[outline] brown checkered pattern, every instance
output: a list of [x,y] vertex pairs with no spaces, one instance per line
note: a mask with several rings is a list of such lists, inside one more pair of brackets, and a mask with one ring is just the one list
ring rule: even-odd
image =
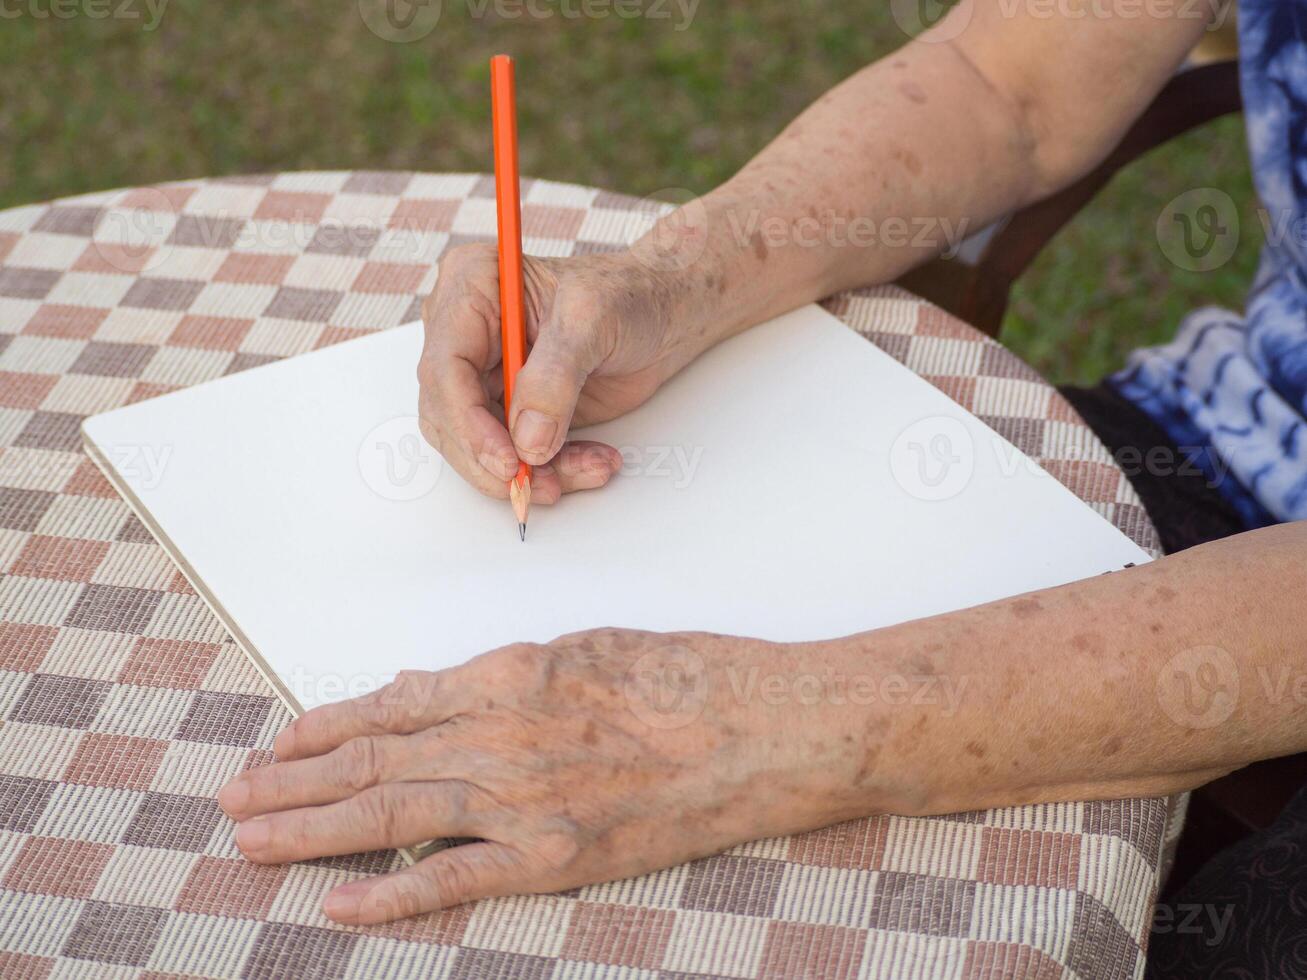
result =
[[[1035,806],[933,819],[870,818],[789,839],[759,841],[707,860],[562,896],[494,900],[380,928],[347,930],[327,923],[318,906],[328,886],[395,866],[390,852],[261,869],[241,861],[213,795],[239,769],[269,762],[271,740],[289,716],[177,571],[79,449],[78,423],[83,416],[414,319],[446,247],[494,235],[493,184],[484,176],[390,173],[307,173],[202,181],[108,193],[0,212],[0,696],[0,976],[427,977],[1138,977],[1163,853],[1179,829],[1179,804],[1160,799]],[[980,416],[1148,550],[1158,551],[1155,535],[1131,487],[1072,409],[1013,354],[895,287],[840,295],[826,304],[837,316]],[[526,247],[535,254],[564,255],[616,248],[643,231],[651,210],[632,199],[538,180],[523,187]]]

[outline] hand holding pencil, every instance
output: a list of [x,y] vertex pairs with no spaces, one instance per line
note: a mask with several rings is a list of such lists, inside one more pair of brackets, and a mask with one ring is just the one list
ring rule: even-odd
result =
[[[618,449],[597,442],[568,440],[570,429],[613,419],[641,405],[669,378],[719,339],[717,331],[732,319],[719,309],[720,293],[703,291],[706,269],[672,277],[630,250],[553,259],[522,255],[521,209],[516,169],[511,60],[499,55],[491,65],[500,242],[462,245],[441,256],[437,287],[424,305],[425,343],[419,368],[421,428],[425,437],[462,477],[488,496],[511,500],[514,486],[524,491],[518,524],[526,524],[526,508],[555,503],[564,493],[603,487],[624,464]],[[500,417],[495,405],[502,395],[504,412]]]

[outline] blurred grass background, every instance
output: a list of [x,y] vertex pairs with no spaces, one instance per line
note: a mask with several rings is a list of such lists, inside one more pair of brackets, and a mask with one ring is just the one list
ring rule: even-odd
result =
[[[208,175],[306,169],[489,170],[487,57],[502,49],[519,59],[523,173],[641,195],[675,187],[703,192],[729,176],[807,104],[843,77],[906,41],[885,0],[856,4],[825,0],[703,0],[687,23],[677,0],[667,3],[668,19],[496,18],[495,5],[471,0],[444,0],[439,26],[416,44],[388,43],[369,30],[355,0],[286,0],[258,4],[170,0],[152,32],[145,0],[99,0],[99,8],[139,14],[138,18],[49,17],[50,0],[9,0],[0,40],[0,208],[91,190]],[[1119,365],[1132,347],[1169,338],[1182,312],[1211,301],[1240,308],[1260,242],[1240,119],[1228,119],[1175,142],[1126,171],[1047,251],[1018,287],[1002,338],[1053,380],[1089,382]],[[1216,273],[1185,273],[1166,261],[1153,228],[1165,204],[1185,189],[1217,187],[1243,203],[1243,237],[1236,258]]]

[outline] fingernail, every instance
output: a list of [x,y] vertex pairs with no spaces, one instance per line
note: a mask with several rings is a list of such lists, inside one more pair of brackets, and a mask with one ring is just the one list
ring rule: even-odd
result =
[[532,453],[545,453],[552,448],[558,425],[557,421],[533,410],[524,410],[518,416],[515,423],[513,433],[515,443],[521,451]]
[[478,455],[479,463],[490,473],[504,480],[511,480],[516,474],[518,467],[518,461],[515,455],[509,451],[498,452],[486,451]]
[[331,918],[352,918],[356,916],[368,889],[365,883],[360,882],[342,886],[330,892],[324,900],[323,907],[324,913]]
[[585,468],[593,473],[607,476],[613,472],[621,465],[620,455],[615,450],[607,449],[600,449],[592,453],[588,453],[585,462]]
[[572,481],[573,489],[580,490],[595,489],[606,484],[610,477],[610,471],[604,467],[586,468],[574,476]]
[[293,723],[275,737],[273,747],[274,756],[281,758],[287,757],[292,750],[295,739],[294,725]]
[[217,800],[221,808],[229,815],[243,811],[249,800],[250,794],[249,787],[244,779],[238,777],[221,788],[218,794]]
[[270,838],[270,829],[265,819],[261,817],[256,817],[239,825],[235,834],[236,845],[243,851],[259,850],[266,846]]

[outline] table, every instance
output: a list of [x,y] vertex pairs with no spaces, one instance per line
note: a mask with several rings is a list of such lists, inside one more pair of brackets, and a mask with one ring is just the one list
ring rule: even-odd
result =
[[[86,415],[415,319],[443,249],[495,235],[493,181],[480,175],[322,172],[212,179],[94,194],[0,212],[0,625],[0,976],[183,974],[222,977],[632,977],[674,974],[743,977],[1140,977],[1157,882],[1182,821],[1182,799],[1032,806],[927,819],[873,817],[788,839],[766,840],[646,877],[550,896],[489,901],[374,929],[337,928],[318,911],[328,886],[395,865],[392,852],[261,868],[242,861],[213,795],[239,769],[269,762],[272,737],[290,718],[177,570],[81,451],[79,421]],[[958,320],[895,287],[847,292],[825,303],[836,316],[987,421],[1146,549],[1158,554],[1157,538],[1129,483],[1068,403],[1014,355]],[[657,205],[583,187],[528,180],[522,192],[527,251],[561,256],[620,247],[647,228]]]

